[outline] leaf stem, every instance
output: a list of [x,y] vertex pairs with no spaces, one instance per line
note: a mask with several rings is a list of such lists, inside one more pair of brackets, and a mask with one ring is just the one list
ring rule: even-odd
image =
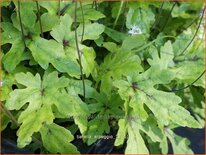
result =
[[58,0],[58,15],[60,19],[60,17],[61,7],[60,9],[61,5],[61,0]]
[[195,33],[190,41],[180,54],[177,56],[179,56],[183,55],[188,48],[194,40],[199,30],[204,16],[205,8],[204,8],[201,16],[200,21],[196,30]]
[[171,7],[170,11],[168,15],[165,23],[161,29],[161,31],[163,31],[168,23],[169,19],[170,16],[176,4],[176,2],[174,2],[172,7]]
[[157,40],[167,38],[176,38],[173,36],[168,36],[170,35],[166,36],[165,36],[158,38],[155,39],[149,43],[143,46],[136,50],[137,49],[134,49],[131,51],[138,52],[147,48],[157,41]]
[[21,30],[22,36],[22,40],[24,44],[25,50],[27,46],[26,45],[25,38],[24,29],[23,31],[23,26],[21,18],[21,12],[20,1],[18,1],[18,13],[19,19]]
[[163,7],[165,2],[163,1],[160,7],[160,11],[159,11],[157,19],[153,24],[151,28],[151,29],[155,29],[153,28],[158,24],[159,24],[162,12]]
[[122,0],[120,4],[120,5],[117,16],[113,25],[113,29],[114,29],[120,16],[122,8],[123,8],[124,1]]
[[36,1],[37,12],[39,23],[41,33],[41,37],[44,37],[43,32],[41,20],[40,15],[40,11],[38,1]]
[[1,107],[5,113],[6,113],[8,117],[16,126],[17,127],[19,127],[19,125],[17,121],[10,111],[6,108],[2,102],[1,103]]
[[190,87],[191,86],[195,83],[205,74],[205,69],[192,83],[186,86],[179,89],[176,89],[168,91],[169,92],[175,92],[183,90]]
[[[83,87],[83,95],[85,101],[85,83],[84,79],[83,70],[81,59],[81,54],[78,44],[77,27],[75,30],[75,39],[77,51],[78,56],[79,60],[80,70],[81,76]],[[76,25],[77,21],[77,11],[76,13],[77,7],[77,1],[75,1],[75,9],[74,22]]]
[[83,26],[82,32],[81,43],[83,40],[85,28],[85,24],[84,15],[82,4],[81,0],[80,2],[81,14],[82,14]]
[[[124,4],[123,14],[124,16],[127,8],[127,6],[128,2],[126,0],[125,6]],[[126,22],[124,21],[126,21],[126,17],[124,17],[122,26],[121,31],[122,32],[124,28]]]

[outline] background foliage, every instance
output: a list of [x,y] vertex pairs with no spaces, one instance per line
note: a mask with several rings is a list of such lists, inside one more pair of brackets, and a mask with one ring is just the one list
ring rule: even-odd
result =
[[2,130],[11,130],[17,134],[17,145],[20,149],[25,147],[34,152],[38,150],[42,153],[82,153],[82,148],[76,144],[77,136],[82,135],[81,142],[89,146],[94,144],[98,146],[101,135],[113,135],[112,145],[125,148],[125,153],[129,154],[168,153],[168,144],[172,146],[173,153],[194,153],[189,147],[190,141],[176,134],[173,130],[179,127],[200,128],[205,127],[204,120],[204,95],[205,83],[204,76],[205,70],[204,47],[204,7],[202,2],[128,2],[124,1],[118,2],[70,2],[66,1],[48,2],[24,2],[1,2],[2,16],[1,28],[2,32],[1,55],[2,65],[1,100],[2,111],[1,116]]

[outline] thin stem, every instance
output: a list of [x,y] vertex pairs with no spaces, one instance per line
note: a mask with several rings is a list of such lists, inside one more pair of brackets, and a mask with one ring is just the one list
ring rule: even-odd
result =
[[169,19],[169,17],[171,14],[176,4],[176,2],[174,2],[169,14],[168,15],[168,16],[165,23],[162,28],[161,31],[163,31],[168,23]]
[[[85,101],[85,83],[83,73],[83,71],[81,59],[81,53],[79,49],[78,43],[77,28],[75,30],[75,39],[77,51],[79,60],[80,70],[81,76],[83,87],[83,95]],[[77,7],[77,1],[75,1],[75,9],[74,22],[76,25],[77,21],[77,11],[76,13]]]
[[162,10],[164,5],[164,1],[163,1],[160,7],[160,11],[159,11],[157,19],[153,24],[151,28],[152,30],[154,27],[155,26],[158,24],[159,24],[161,15],[162,14]]
[[61,9],[60,12],[60,16],[64,14],[67,9],[68,9],[71,4],[68,4],[64,6],[65,7]]
[[183,50],[178,56],[179,56],[183,55],[188,48],[194,40],[199,30],[204,16],[205,8],[204,8],[201,16],[200,21],[194,35],[193,36],[191,40]]
[[43,32],[41,20],[40,15],[40,11],[38,1],[36,1],[37,12],[39,23],[41,33],[41,37],[44,37]]
[[83,40],[85,28],[85,24],[84,15],[82,4],[81,0],[80,2],[81,14],[82,14],[83,26],[82,32],[81,43]]
[[[124,17],[123,24],[122,23],[121,33],[123,30],[126,22],[124,21],[126,21],[126,17]],[[126,10],[128,2],[126,1],[125,5],[124,6],[123,15],[125,15]]]
[[171,36],[167,35],[169,36],[165,36],[158,38],[157,38],[145,45],[144,45],[137,49],[133,49],[132,51],[137,52],[141,51],[147,48],[153,44],[160,39],[169,38],[176,38],[173,36]]
[[17,121],[10,111],[4,106],[4,103],[3,105],[1,101],[1,106],[4,111],[7,115],[10,120],[17,126],[15,127],[19,127],[19,125]]
[[60,18],[61,8],[61,0],[58,0],[58,15]]
[[24,44],[25,50],[26,48],[25,36],[24,33],[23,26],[21,18],[21,12],[20,1],[18,1],[18,13],[19,19],[21,30],[22,36],[22,40]]
[[186,86],[179,89],[177,89],[169,91],[170,92],[175,92],[183,90],[190,87],[191,86],[195,83],[205,74],[205,69],[192,83]]
[[93,8],[94,8],[94,4],[95,0],[93,0],[92,7]]
[[122,8],[123,8],[124,1],[122,0],[119,8],[117,16],[113,25],[113,29],[114,29],[120,16]]

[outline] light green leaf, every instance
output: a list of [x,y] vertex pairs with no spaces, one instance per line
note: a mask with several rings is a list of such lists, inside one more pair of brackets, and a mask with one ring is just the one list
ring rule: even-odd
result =
[[6,44],[7,43],[11,43],[16,42],[22,40],[21,36],[21,32],[18,31],[12,24],[12,23],[7,22],[3,22],[2,21],[1,26],[3,30],[2,35],[2,45]]
[[200,127],[199,123],[194,119],[186,109],[179,105],[180,101],[181,103],[181,98],[172,93],[156,90],[153,86],[157,84],[166,83],[170,82],[172,79],[170,75],[171,74],[165,74],[168,72],[164,70],[158,72],[156,69],[154,71],[151,67],[150,69],[143,73],[139,75],[134,77],[133,82],[127,82],[126,81],[124,85],[117,85],[122,82],[120,81],[116,81],[118,82],[113,85],[118,88],[121,96],[124,100],[128,98],[127,92],[129,92],[132,99],[136,100],[136,105],[140,102],[142,102],[146,104],[153,113],[159,122],[165,125],[168,125],[170,121],[171,121],[181,126],[196,127],[196,128]]
[[[105,62],[101,64],[99,68],[99,76],[97,80],[101,80],[101,85],[100,90],[106,94],[110,94],[110,92],[112,88],[112,79],[114,80],[121,79],[122,75],[124,75],[126,76],[135,72],[139,72],[142,71],[142,67],[140,65],[140,60],[138,56],[137,55],[133,55],[131,52],[127,52],[119,51],[115,53],[110,53],[105,57],[104,61]],[[115,52],[115,49],[114,50]]]
[[80,49],[82,53],[81,54],[81,58],[83,69],[83,70],[85,73],[87,77],[93,72],[95,65],[95,59],[96,55],[94,50],[93,49],[93,48],[85,46],[81,46]]
[[104,42],[103,45],[103,47],[107,49],[108,51],[113,52],[117,52],[119,49],[117,45],[115,43],[111,42]]
[[104,33],[106,34],[115,41],[121,43],[128,35],[124,33],[122,33],[118,31],[112,29],[108,27],[105,27]]
[[70,143],[74,138],[70,131],[54,123],[52,124],[44,124],[41,129],[40,131],[44,147],[50,152],[53,153],[70,154],[74,153],[75,154],[79,153],[77,149],[74,145]]
[[2,59],[5,68],[8,72],[12,72],[21,61],[23,56],[24,49],[24,45],[22,41],[20,40],[13,42],[11,49],[4,55],[3,60]]
[[[83,12],[84,18],[85,21],[90,20],[94,21],[102,18],[105,18],[105,15],[98,11],[97,11],[94,9],[88,8],[90,9],[86,8],[83,8]],[[77,15],[78,18],[79,16],[78,20],[79,22],[83,22],[82,15],[82,11],[80,10],[78,10]]]
[[[65,87],[68,85],[68,81],[65,77],[58,78],[57,72],[53,72],[49,74],[44,76],[43,80],[42,82],[38,73],[35,77],[29,72],[26,74],[22,73],[16,74],[15,78],[17,82],[27,87],[23,89],[16,89],[10,93],[10,97],[6,103],[6,107],[10,110],[18,110],[23,107],[27,103],[29,103],[28,107],[21,113],[18,119],[18,123],[22,123],[18,131],[18,146],[23,147],[31,142],[31,137],[34,132],[38,132],[41,127],[43,122],[47,122],[51,123],[54,118],[51,106],[56,104],[57,108],[65,105],[65,101],[69,105],[67,100],[62,101],[62,99],[66,99],[68,95],[60,91],[60,89]],[[70,107],[67,106],[62,113],[64,114],[66,110],[69,117],[70,111],[73,108],[71,104]],[[78,111],[80,111],[82,107],[79,107]],[[59,109],[61,113],[61,109]]]
[[68,42],[68,46],[76,47],[75,42],[74,32],[71,31],[71,26],[73,22],[73,20],[70,16],[69,14],[66,14],[60,18],[60,24],[53,28],[51,32],[51,36],[57,41],[62,44],[63,44],[63,40],[67,41]]
[[[87,23],[86,22],[83,36],[83,40],[94,40],[99,38],[100,37],[100,33],[101,35],[104,31],[104,27],[105,29],[104,25],[96,23]],[[82,37],[83,25],[82,23],[78,28],[78,34],[79,38],[81,38]],[[78,39],[80,40],[82,39]]]
[[[60,21],[58,16],[52,16],[52,15],[48,13],[45,13],[41,15],[41,20],[42,32],[47,32],[51,30],[53,29],[51,28],[53,28],[59,24],[59,20]],[[38,22],[40,21],[36,22],[34,29],[33,29],[30,31],[36,34],[40,34],[41,32],[40,27],[40,23]]]
[[[25,24],[23,25],[30,28],[34,26],[37,18],[35,13],[34,10],[35,12],[37,8],[35,2],[30,2],[24,3],[26,2],[20,2],[21,16],[22,23]],[[18,12],[18,6],[17,2],[14,2],[15,5]]]
[[146,39],[144,35],[134,35],[126,37],[122,44],[122,49],[128,50],[132,50],[132,49],[141,47],[142,46],[146,43]]
[[119,127],[118,134],[117,132],[115,143],[114,145],[117,146],[122,145],[124,142],[126,134],[127,128],[126,130],[126,126],[127,124],[125,119],[120,119],[118,123]]
[[[197,14],[199,14],[199,10],[201,9],[203,5],[201,1],[200,1],[197,3],[190,2],[186,3],[182,3],[178,6],[174,7],[174,9],[171,14],[173,18],[175,18],[179,17],[184,19],[191,18],[196,18]],[[189,12],[193,12],[192,14]]]
[[127,146],[125,152],[125,154],[149,154],[149,152],[141,135],[138,129],[139,129],[139,125],[134,121],[128,120],[128,133],[129,137],[127,141]]
[[174,155],[175,154],[193,154],[193,152],[190,148],[189,146],[190,144],[189,140],[187,138],[183,138],[175,134],[172,130],[168,129],[166,129],[166,134],[168,137],[172,145]]
[[48,10],[48,13],[52,15],[56,15],[57,17],[58,13],[58,5],[59,7],[58,2],[53,1],[47,2],[42,1],[38,3],[41,5],[39,6],[41,6]]
[[42,126],[42,124],[46,122],[51,124],[54,118],[51,108],[52,107],[47,106],[43,106],[43,107],[37,110],[31,112],[28,114],[27,112],[27,116],[22,120],[22,124],[17,132],[18,139],[17,140],[17,146],[21,148],[25,147],[27,145],[31,142],[32,138],[31,137],[33,134],[34,133],[39,131]]
[[161,53],[160,58],[157,50],[156,51],[152,51],[151,56],[152,54],[152,59],[148,59],[149,64],[152,66],[157,68],[161,70],[162,69],[167,69],[169,67],[174,66],[173,58],[174,58],[173,50],[172,45],[170,41],[169,41],[165,43],[164,46],[161,47],[160,52]]
[[37,37],[33,39],[34,41],[29,45],[29,49],[30,49],[35,60],[39,63],[42,68],[47,69],[50,62],[57,70],[58,70],[61,72],[65,72],[72,76],[78,77],[80,71],[77,63],[71,60],[66,56],[62,45],[53,40],[48,40],[38,37]]

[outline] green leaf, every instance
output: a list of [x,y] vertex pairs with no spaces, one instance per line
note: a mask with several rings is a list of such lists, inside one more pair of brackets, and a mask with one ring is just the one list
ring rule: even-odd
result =
[[[195,18],[197,14],[198,14],[200,9],[201,9],[203,5],[202,2],[194,3],[191,2],[187,3],[182,3],[178,6],[174,7],[174,9],[171,14],[172,14],[172,17],[175,18],[180,17],[184,19],[187,18],[185,19],[190,18]],[[189,13],[192,12],[193,12],[193,14]]]
[[[104,25],[96,23],[91,23],[93,24],[87,23],[86,22],[83,36],[83,40],[94,40],[99,38],[100,34],[102,34],[104,31],[104,27],[105,29]],[[78,28],[78,35],[80,39],[82,37],[83,25],[82,23]]]
[[113,145],[118,146],[123,144],[125,139],[127,129],[126,131],[126,123],[125,119],[120,119],[118,123],[119,127],[118,134],[117,132],[115,143],[115,144]]
[[151,116],[146,120],[147,121],[141,122],[140,130],[141,130],[149,136],[153,142],[161,142],[163,138],[163,134],[158,126],[157,122],[156,121],[155,117]]
[[[204,52],[204,48],[200,48],[194,51],[196,52],[193,53],[189,53],[183,57],[177,57],[175,63],[176,61],[176,66],[174,67],[173,72],[175,73],[175,77],[178,82],[181,83],[181,82],[186,84],[190,84],[194,81],[202,74],[205,69],[205,63]],[[194,85],[203,87],[204,89],[205,85],[204,74]]]
[[1,116],[1,132],[6,128],[10,121],[10,120],[4,111],[2,109]]
[[[23,148],[24,147],[30,143],[32,139],[31,137],[33,134],[34,133],[39,131],[42,126],[42,124],[46,122],[51,124],[54,118],[51,108],[51,107],[45,105],[41,108],[37,110],[33,111],[31,111],[25,116],[23,120],[19,120],[19,123],[23,123],[22,124],[19,129],[17,133],[18,138],[17,141],[17,145],[19,148]],[[22,116],[21,114],[20,118]]]
[[[40,18],[41,18],[42,33],[43,32],[47,32],[52,30],[52,28],[53,28],[59,24],[59,20],[60,21],[58,16],[54,16],[48,13],[43,13],[45,14],[42,14]],[[30,31],[36,34],[40,34],[41,33],[39,19],[38,22],[36,22],[34,29],[33,29]]]
[[64,39],[65,40],[68,41],[68,46],[76,47],[75,42],[74,32],[71,31],[71,26],[73,22],[73,20],[70,16],[69,14],[66,14],[60,18],[60,24],[53,28],[50,34],[51,34],[52,37],[58,42],[62,44]]
[[144,35],[134,35],[126,37],[122,44],[122,49],[129,50],[131,50],[135,48],[138,48],[144,45],[146,41],[146,39]]
[[37,61],[39,63],[42,68],[47,69],[50,62],[57,70],[58,70],[61,72],[65,72],[72,76],[78,77],[80,71],[77,63],[71,60],[66,56],[62,45],[53,40],[47,40],[39,37],[35,37],[37,38],[34,38],[32,43],[30,43],[28,47],[29,47],[36,62]]
[[98,138],[99,140],[99,136],[101,136],[104,132],[109,133],[109,128],[110,130],[108,122],[105,118],[109,117],[108,116],[108,114],[106,111],[105,113],[101,112],[100,111],[99,115],[98,115],[92,120],[88,122],[88,129],[86,135],[89,137],[85,138],[88,145],[90,145],[96,141]]
[[[123,115],[122,112],[119,107],[122,103],[122,102],[121,98],[117,95],[113,95],[110,99],[106,98],[105,94],[100,94],[99,98],[95,99],[97,100],[97,103],[89,104],[89,110],[91,115],[93,119],[92,120],[88,122],[88,129],[86,135],[89,136],[86,140],[88,145],[92,144],[93,143],[104,133],[109,133],[110,129],[110,127],[108,123],[108,119],[113,116],[121,116]],[[98,115],[95,115],[96,114]]]
[[7,22],[3,22],[2,25],[3,32],[2,35],[2,45],[6,44],[7,43],[11,43],[12,45],[11,49],[3,56],[2,61],[6,70],[11,73],[22,60],[23,53],[24,51],[24,47],[23,42],[21,37],[21,33],[15,28],[14,28],[12,24]]
[[24,49],[24,45],[22,41],[21,40],[17,40],[19,41],[13,42],[13,44],[10,50],[4,55],[3,60],[2,59],[5,68],[8,72],[12,72],[21,61],[23,56]]
[[175,154],[193,154],[193,152],[190,148],[189,146],[190,144],[189,140],[187,138],[183,138],[175,134],[172,130],[168,129],[166,129],[166,134],[168,137],[172,145],[174,155]]
[[[98,70],[99,70],[99,73],[97,81],[101,80],[101,85],[100,90],[105,93],[109,95],[112,88],[112,79],[115,80],[121,79],[122,75],[124,75],[126,76],[135,72],[139,72],[142,71],[142,67],[140,65],[140,61],[138,56],[131,53],[132,52],[127,52],[119,51],[115,53],[110,53],[105,57],[104,61],[105,62],[101,64]],[[115,52],[115,49],[114,50]]]
[[113,52],[117,52],[119,49],[117,45],[115,43],[111,42],[104,42],[103,45],[103,47],[107,49],[108,51]]
[[48,13],[52,15],[56,15],[57,17],[58,13],[58,5],[59,7],[58,2],[53,2],[55,1],[46,2],[42,1],[38,3],[40,4],[39,5],[45,8],[46,10],[47,8]]
[[[57,72],[53,72],[49,74],[44,76],[44,77],[42,82],[38,73],[35,77],[29,72],[26,74],[22,73],[16,74],[15,78],[17,82],[27,87],[23,89],[16,89],[10,93],[10,97],[6,103],[6,107],[10,110],[18,110],[22,108],[26,103],[29,103],[28,107],[21,113],[18,119],[18,123],[22,123],[18,131],[18,146],[23,147],[31,142],[31,137],[34,132],[38,132],[41,127],[43,122],[47,122],[51,123],[54,118],[51,106],[55,104],[58,108],[58,105],[64,105],[64,103],[68,101],[64,100],[63,104],[61,99],[63,99],[65,94],[61,93],[59,89],[66,87],[68,85],[68,81],[65,77],[59,78]],[[71,108],[67,108],[68,116]],[[52,97],[55,95],[55,98]]]
[[127,36],[127,34],[122,33],[112,29],[108,27],[105,27],[105,29],[104,33],[106,34],[115,41],[119,43],[123,41]]
[[0,23],[2,24],[1,26],[3,30],[2,37],[2,45],[6,44],[7,43],[11,43],[16,42],[22,40],[21,36],[21,32],[18,31],[12,24],[13,23],[5,22]]
[[131,7],[130,7],[128,12],[127,14],[126,21],[126,25],[128,29],[131,29],[134,25],[139,27],[144,34],[148,34],[150,30],[150,26],[152,25],[155,20],[155,16],[151,9],[149,8],[139,8],[141,7],[134,9]]
[[[105,18],[105,15],[100,12],[95,10],[96,9],[86,8],[83,7],[83,12],[84,18],[85,21],[90,20],[95,21],[102,18]],[[82,11],[80,10],[77,11],[77,16],[78,18],[79,16],[78,21],[82,23],[83,22],[82,15]]]
[[152,66],[157,68],[161,70],[162,69],[167,69],[169,67],[174,66],[173,58],[174,58],[173,50],[172,45],[170,41],[169,41],[165,43],[164,46],[161,47],[160,52],[161,53],[160,58],[157,50],[156,51],[152,51],[152,59],[148,59],[148,63]]
[[127,141],[127,146],[125,152],[125,154],[149,154],[149,152],[141,135],[138,129],[139,127],[139,125],[134,121],[128,120],[128,133],[129,137]]
[[44,124],[41,129],[40,131],[43,142],[44,147],[50,152],[53,153],[69,154],[73,153],[75,154],[79,153],[77,149],[74,145],[70,143],[74,138],[70,131],[54,123],[52,124]]
[[81,58],[83,69],[83,70],[85,73],[87,77],[92,73],[95,67],[95,59],[96,55],[94,50],[93,49],[93,48],[85,46],[81,46],[80,48],[81,52]]
[[[78,63],[78,56],[76,48],[75,37],[74,33],[75,32],[71,31],[71,26],[73,21],[69,14],[65,14],[61,19],[61,21],[59,25],[52,29],[51,34],[55,40],[57,40],[59,43],[64,45],[64,49],[67,56],[77,63]],[[87,77],[91,74],[94,68],[95,60],[94,62],[95,57],[95,53],[93,49],[86,46],[84,46],[80,44],[79,47],[79,48],[81,52],[81,58],[83,69]],[[103,31],[103,29],[102,25],[98,24],[87,24],[85,27],[84,39],[94,39],[100,35]],[[64,65],[59,63],[62,63],[58,61],[58,62],[54,64],[59,67],[64,66]],[[81,26],[77,29],[82,31]],[[67,44],[65,47],[64,42],[67,42]],[[81,39],[81,37],[79,36],[79,42]],[[97,27],[96,31],[93,30]],[[90,30],[91,28],[92,25],[92,31]],[[80,33],[79,35],[82,35],[80,31]],[[80,73],[80,69],[78,69],[79,71]]]
[[128,98],[127,92],[130,92],[129,96],[130,95],[132,99],[136,101],[137,105],[140,101],[146,104],[147,106],[153,113],[159,122],[165,125],[168,125],[171,121],[181,126],[195,127],[196,128],[200,127],[199,123],[194,119],[186,109],[179,105],[180,101],[181,103],[181,98],[172,93],[161,91],[154,88],[153,86],[157,84],[166,83],[170,82],[171,78],[170,74],[169,73],[168,75],[166,70],[159,71],[159,72],[155,69],[150,68],[150,69],[143,73],[139,75],[134,77],[133,82],[125,82],[124,86],[122,81],[118,81],[114,83],[114,86],[118,88],[121,96],[124,100]]
[[[22,24],[23,22],[24,26],[29,27],[30,27],[30,28],[34,26],[37,18],[35,13],[34,10],[35,12],[37,8],[35,2],[27,2],[29,3],[20,2],[21,16]],[[15,5],[18,12],[18,6],[17,2],[14,2]]]

